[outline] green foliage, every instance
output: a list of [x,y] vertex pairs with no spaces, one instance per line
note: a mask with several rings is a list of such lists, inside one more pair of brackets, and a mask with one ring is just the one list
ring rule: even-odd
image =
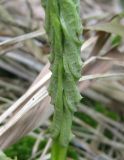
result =
[[112,36],[112,43],[113,47],[115,47],[119,46],[122,41],[122,40],[121,36],[117,35],[116,36]]
[[82,64],[80,56],[80,49],[82,42],[81,34],[82,32],[82,26],[79,15],[79,0],[61,0],[63,1],[55,0],[49,0],[45,2],[46,16],[46,30],[48,34],[51,45],[52,51],[51,57],[50,57],[52,76],[49,91],[52,98],[52,103],[53,103],[55,107],[55,111],[53,120],[53,124],[51,128],[52,135],[53,139],[58,139],[58,140],[62,146],[68,146],[69,140],[70,142],[72,120],[73,114],[76,109],[75,107],[79,102],[81,98],[80,94],[77,88],[77,83],[79,79],[81,76],[81,68]]
[[119,35],[114,35],[116,36],[112,36],[112,46],[115,47],[119,46],[122,41],[122,37]]
[[99,102],[95,102],[95,110],[110,118],[114,120],[119,120],[119,115],[117,113],[113,112],[110,110],[105,106]]
[[[0,160],[11,160],[13,159],[8,158],[4,153],[0,151]],[[13,160],[18,160],[16,158],[14,159]]]
[[74,116],[76,116],[81,119],[81,120],[94,127],[94,129],[97,125],[97,122],[89,116],[87,114],[78,112],[74,114],[76,115]]
[[[112,112],[114,111],[108,109],[108,107],[104,105],[100,102],[96,101],[94,101],[86,97],[81,102],[81,103],[86,105],[89,106],[93,106],[93,110],[94,108],[97,112],[101,113],[106,116],[114,120],[119,120],[120,117],[119,116],[116,112]],[[81,116],[80,113],[76,113],[76,115],[80,117],[80,118],[86,122],[85,115],[84,117],[81,113]],[[96,124],[94,120],[90,117],[88,116],[89,117],[86,116],[89,120],[89,123],[91,119],[91,125],[95,126],[94,125]]]
[[105,129],[104,134],[105,136],[112,140],[113,139],[113,135],[109,130]]
[[54,111],[53,123],[51,129],[52,137],[54,140],[53,144],[52,157],[53,160],[64,160],[66,155],[68,145],[71,139],[71,134],[72,118],[77,105],[81,99],[81,97],[77,87],[77,82],[81,76],[81,72],[82,64],[80,56],[80,50],[82,42],[81,33],[82,35],[82,26],[81,21],[79,15],[79,0],[60,0],[62,1],[56,0],[46,0],[48,1],[43,1],[46,12],[46,30],[48,34],[49,40],[51,44],[52,52],[50,59],[52,75],[50,83],[49,92],[52,99],[52,103],[54,104],[55,113]]
[[77,152],[74,148],[70,146],[68,150],[68,157],[69,157],[74,160],[78,160],[79,158],[79,156]]
[[13,145],[7,149],[5,150],[5,154],[9,157],[13,158],[17,157],[18,159],[19,160],[26,160],[31,156],[32,148],[35,142],[35,139],[29,136],[25,137],[17,143]]
[[[36,139],[30,136],[27,136],[23,138],[17,143],[13,145],[7,149],[5,150],[5,154],[9,157],[13,158],[17,157],[18,159],[19,160],[26,160],[30,158],[31,157],[32,149],[34,145],[34,144],[36,141]],[[45,140],[41,142],[39,146],[39,150],[45,149],[44,148],[47,142],[45,141],[47,140]],[[16,160],[15,158],[14,160]]]

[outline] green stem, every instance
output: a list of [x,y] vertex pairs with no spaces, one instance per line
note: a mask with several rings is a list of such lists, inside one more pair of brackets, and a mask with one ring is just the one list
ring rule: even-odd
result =
[[66,156],[68,147],[64,147],[59,143],[58,139],[53,141],[52,150],[52,156],[51,160],[66,160]]
[[49,93],[51,97],[51,102],[54,106],[54,110],[53,123],[51,129],[51,137],[53,138],[52,155],[52,160],[65,160],[67,152],[68,145],[72,137],[71,135],[72,118],[76,109],[76,107],[79,102],[81,98],[80,94],[77,87],[77,83],[81,75],[81,70],[82,62],[80,56],[80,50],[82,42],[81,33],[82,35],[82,26],[79,14],[79,9],[80,3],[79,5],[80,0],[42,0],[44,4],[46,16],[46,29],[51,45],[52,50],[51,51],[51,57],[50,57],[52,76],[50,82]]

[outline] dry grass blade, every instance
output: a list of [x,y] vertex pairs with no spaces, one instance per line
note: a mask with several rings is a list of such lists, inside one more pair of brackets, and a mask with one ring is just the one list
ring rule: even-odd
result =
[[46,145],[42,154],[40,158],[40,160],[43,160],[47,152],[51,145],[52,141],[53,140],[49,139]]
[[[49,72],[40,80],[39,81],[36,85],[31,87],[19,100],[6,111],[1,115],[0,119],[0,123],[2,123],[4,119],[15,111],[21,104],[25,102],[28,98],[29,97],[35,92],[47,81],[48,81],[51,76],[51,72]],[[79,80],[82,81],[94,79],[101,78],[114,77],[118,77],[118,76],[122,78],[124,75],[123,73],[113,73],[108,74],[104,74],[88,75],[84,76]],[[45,92],[45,90],[43,90],[39,91],[38,94],[39,96],[39,92],[43,93],[43,91]],[[47,95],[48,95],[47,91],[46,94]],[[35,97],[31,98],[34,99],[34,98]]]
[[47,92],[45,87],[44,87],[41,89],[26,102],[28,103],[24,103],[26,104],[14,115],[12,117],[7,124],[0,128],[0,136],[13,125],[23,117],[23,115],[29,111],[35,106],[41,102],[44,98],[48,96],[48,92]]
[[109,33],[113,33],[117,35],[121,35],[119,36],[124,37],[124,27],[122,23],[121,22],[122,18],[123,20],[123,16],[120,15],[115,17],[109,22],[104,23],[100,24],[97,24],[93,26],[90,26],[86,27],[86,29],[100,31],[108,32]]
[[[3,133],[0,137],[0,149],[4,149],[14,143],[26,134],[30,132],[32,130],[40,125],[50,116],[51,112],[51,111],[49,107],[50,99],[49,98],[45,98],[44,100],[32,109],[28,111],[28,115],[26,111],[25,115],[24,113],[20,120],[15,123],[8,127],[8,125],[6,126],[9,128],[5,128],[7,130],[4,130],[4,128],[1,129],[1,133],[2,131]],[[9,125],[12,121],[10,119]],[[16,115],[13,117],[16,118]],[[46,107],[47,105],[48,107]],[[13,118],[12,120],[14,120]]]
[[[15,142],[20,138],[32,130],[40,124],[49,117],[52,112],[52,108],[49,108],[50,101],[50,97],[48,97],[48,93],[46,89],[47,88],[42,87],[43,84],[46,83],[49,78],[47,73],[47,76],[43,76],[48,72],[48,65],[47,65],[39,76],[28,91],[13,105],[0,117],[1,122],[3,122],[8,116],[12,115],[12,119],[11,117],[6,124],[0,128],[0,149],[3,149],[7,147]],[[40,80],[40,84],[39,82]],[[6,140],[7,138],[7,142]]]
[[106,74],[100,74],[88,75],[81,77],[79,81],[81,82],[82,81],[91,80],[96,79],[105,78],[114,77],[118,79],[123,79],[124,78],[124,74],[122,73],[110,73]]
[[[1,115],[0,119],[0,123],[4,121],[8,116],[13,115],[13,116],[4,126],[0,128],[0,143],[1,149],[2,149],[10,145],[10,144],[15,142],[16,140],[24,135],[30,131],[35,127],[37,126],[37,123],[41,121],[42,117],[44,114],[44,109],[46,113],[47,112],[49,113],[45,115],[45,119],[47,116],[47,119],[52,112],[47,106],[48,106],[50,102],[50,98],[48,97],[48,93],[46,88],[44,87],[42,87],[49,79],[51,77],[51,73],[48,69],[49,65],[47,65],[47,67],[43,70],[46,70],[45,73],[45,75],[40,79],[42,75],[41,73],[39,77],[38,77],[32,85],[30,89],[13,105],[6,111]],[[84,76],[79,80],[82,81],[99,78],[104,78],[114,76],[124,76],[124,74],[99,74],[95,75],[90,75]],[[10,135],[9,140],[5,141],[6,135],[7,137],[9,132],[10,134],[10,130],[12,132],[13,130],[12,138]],[[17,139],[15,137],[14,133],[16,133],[16,135]],[[33,122],[31,123],[30,121],[32,120]],[[44,71],[42,72],[44,75]],[[28,113],[28,115],[25,114]],[[17,127],[18,124],[19,127]],[[41,115],[38,114],[40,113]],[[33,120],[32,118],[33,116]],[[34,120],[35,118],[35,122]],[[25,123],[26,121],[26,125]]]
[[20,99],[11,106],[8,110],[3,113],[3,115],[1,115],[0,119],[0,123],[4,121],[3,120],[9,116],[11,114],[21,105],[25,103],[26,100],[26,103],[28,99],[29,101],[30,95],[31,97],[33,93],[34,94],[39,88],[40,90],[40,88],[43,84],[47,82],[47,79],[48,81],[51,75],[50,71],[49,73],[45,75],[42,79],[38,81],[36,85],[33,84],[33,85]]
[[28,40],[32,38],[39,37],[37,36],[42,36],[46,33],[40,30],[37,31],[36,31],[22,35],[17,37],[6,40],[0,43],[0,48],[1,52],[4,48],[11,46],[9,47],[12,47],[12,45],[16,45],[16,44],[26,40]]

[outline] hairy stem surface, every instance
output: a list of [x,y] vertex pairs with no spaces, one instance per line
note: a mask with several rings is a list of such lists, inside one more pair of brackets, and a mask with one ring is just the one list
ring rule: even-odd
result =
[[52,51],[50,59],[51,65],[52,76],[49,89],[50,96],[52,97],[52,104],[54,105],[55,113],[54,111],[53,123],[51,128],[51,132],[53,140],[52,159],[55,160],[65,160],[66,156],[67,148],[72,136],[71,131],[72,121],[73,115],[76,110],[76,106],[79,102],[81,98],[80,94],[77,88],[77,83],[81,75],[81,68],[82,64],[80,56],[80,49],[82,41],[81,37],[82,31],[82,27],[79,15],[79,0],[43,0],[46,13],[46,28],[51,46]]

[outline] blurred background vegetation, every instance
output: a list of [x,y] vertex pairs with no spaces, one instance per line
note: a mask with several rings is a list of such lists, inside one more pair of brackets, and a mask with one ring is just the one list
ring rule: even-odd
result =
[[[45,99],[36,98],[41,93],[42,85],[41,85],[36,89],[38,82],[42,81],[43,77],[49,73],[48,66],[48,59],[50,52],[50,46],[44,28],[45,13],[40,3],[40,0],[10,0],[12,1],[2,0],[0,2],[0,115],[0,148],[2,152],[0,152],[0,160],[46,160],[50,159],[50,152],[51,142],[49,128],[51,122],[53,110],[49,102],[48,95]],[[82,96],[82,100],[75,115],[72,128],[75,136],[69,147],[68,154],[68,160],[124,160],[124,15],[123,11],[124,7],[124,0],[81,0],[80,10],[80,14],[84,28],[83,35],[84,42],[81,49],[81,57],[84,62],[84,67],[82,71],[82,79],[79,83],[79,89]],[[49,83],[49,77],[43,85],[47,87]],[[16,106],[13,111],[11,110],[7,113],[8,108],[13,108],[11,107]],[[34,93],[33,91],[32,82],[35,89]],[[19,104],[14,104],[18,100]],[[24,98],[20,99],[21,95]]]

